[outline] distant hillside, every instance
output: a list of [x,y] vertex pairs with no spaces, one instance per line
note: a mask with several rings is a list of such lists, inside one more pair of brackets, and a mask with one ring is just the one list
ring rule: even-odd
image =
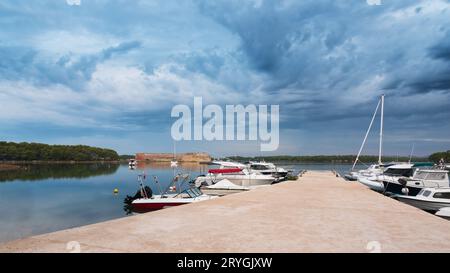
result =
[[[235,156],[227,158],[236,161],[259,161],[264,160],[270,162],[276,162],[309,163],[353,163],[357,155],[327,155],[305,156],[292,156],[280,155],[282,156],[247,157]],[[409,157],[383,156],[383,162],[400,161],[404,162],[409,161]],[[371,162],[378,162],[378,156],[360,156],[360,162],[370,163]],[[419,162],[428,161],[428,158],[420,157],[413,157],[412,160],[414,162]]]
[[441,160],[439,159],[445,159],[443,160],[447,163],[450,163],[450,150],[449,150],[445,152],[438,152],[433,154],[429,156],[430,161],[437,163]]
[[125,160],[134,159],[135,157],[135,155],[121,155],[119,156],[121,160]]
[[119,156],[115,150],[100,148],[81,145],[52,145],[36,143],[28,143],[24,142],[20,143],[8,142],[0,142],[0,161],[29,161],[33,160],[48,161],[112,161],[119,160]]

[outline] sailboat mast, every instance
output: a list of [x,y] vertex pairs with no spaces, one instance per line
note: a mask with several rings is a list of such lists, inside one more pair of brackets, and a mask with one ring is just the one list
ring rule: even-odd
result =
[[175,161],[176,157],[176,145],[175,147],[176,144],[174,140],[173,142],[173,158]]
[[415,146],[416,145],[412,144],[411,152],[410,153],[409,162],[407,163],[411,163],[412,158],[414,151]]
[[372,117],[371,121],[369,125],[369,127],[366,132],[364,139],[361,145],[356,158],[354,162],[351,170],[353,171],[358,161],[365,144],[370,131],[374,121],[380,105],[381,101],[379,100],[374,113]]
[[380,130],[379,148],[379,155],[378,162],[381,166],[382,162],[382,156],[383,148],[382,150],[383,135],[384,117],[384,95],[385,97],[384,93],[381,97],[381,113]]

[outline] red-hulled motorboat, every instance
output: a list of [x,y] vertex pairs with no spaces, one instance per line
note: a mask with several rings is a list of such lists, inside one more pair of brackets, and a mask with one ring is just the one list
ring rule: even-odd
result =
[[[153,195],[151,190],[148,186],[144,186],[145,175],[139,175],[138,179],[140,183],[140,189],[131,202],[127,201],[130,203],[132,211],[140,213],[145,212],[152,211],[175,206],[208,200],[216,197],[214,196],[210,196],[202,193],[200,189],[196,188],[189,188],[182,191],[180,190],[183,184],[189,179],[189,175],[176,175],[168,189],[163,193],[161,189],[157,177],[154,177],[154,181],[160,190],[161,194],[157,195]],[[178,183],[179,179],[183,179],[182,183]]]

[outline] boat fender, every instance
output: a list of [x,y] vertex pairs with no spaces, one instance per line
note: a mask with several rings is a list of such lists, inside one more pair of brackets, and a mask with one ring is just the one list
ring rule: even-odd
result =
[[408,195],[409,191],[409,189],[405,187],[406,188],[402,188],[402,190],[401,190],[404,195]]
[[399,178],[398,181],[402,186],[405,186],[407,184],[407,180],[404,178]]

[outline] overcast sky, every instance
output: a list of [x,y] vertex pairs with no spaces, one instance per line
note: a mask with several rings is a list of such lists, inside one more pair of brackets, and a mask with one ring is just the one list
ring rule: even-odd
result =
[[[382,0],[380,5],[369,5],[366,0],[240,1],[207,1],[51,0],[47,1],[1,0],[0,8],[0,140],[30,141],[54,144],[85,144],[112,148],[121,153],[173,151],[169,128],[174,120],[170,116],[171,108],[177,103],[193,104],[193,96],[202,96],[205,104],[280,104],[280,147],[273,154],[356,154],[380,95],[386,93],[385,116],[385,155],[408,155],[413,144],[417,156],[450,149],[450,0]],[[177,144],[177,151],[205,151],[217,155],[261,155],[258,143],[184,141]],[[364,153],[377,154],[378,119]]]

